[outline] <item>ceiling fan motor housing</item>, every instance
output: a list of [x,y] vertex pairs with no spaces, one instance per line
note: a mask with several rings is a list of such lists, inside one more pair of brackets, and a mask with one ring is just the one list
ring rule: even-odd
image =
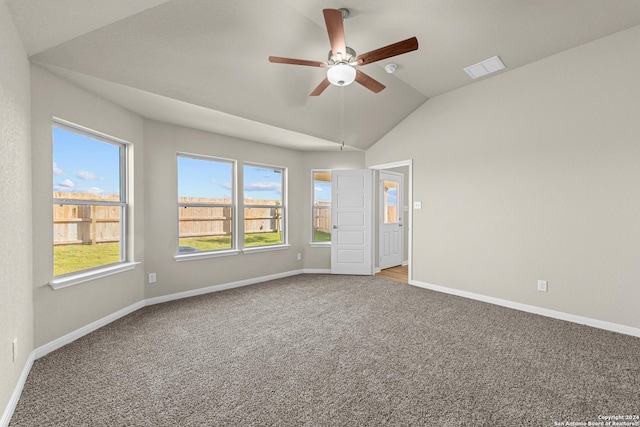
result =
[[328,64],[329,66],[344,62],[348,63],[350,64],[354,62],[357,55],[355,50],[347,46],[346,47],[346,53],[339,55],[339,57],[334,56],[332,50],[329,50],[328,55]]

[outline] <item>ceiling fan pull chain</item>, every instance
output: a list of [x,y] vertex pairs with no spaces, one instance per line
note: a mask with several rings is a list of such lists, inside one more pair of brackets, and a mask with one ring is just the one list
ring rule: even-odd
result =
[[340,147],[340,151],[343,151],[344,147],[344,93],[344,86],[340,86],[340,126],[341,132],[340,137],[341,143]]

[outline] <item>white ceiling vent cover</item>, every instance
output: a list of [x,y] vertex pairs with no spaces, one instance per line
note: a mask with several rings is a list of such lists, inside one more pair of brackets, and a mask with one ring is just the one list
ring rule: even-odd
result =
[[468,67],[464,68],[464,70],[472,79],[476,79],[495,72],[506,68],[504,64],[498,56],[493,56],[495,57],[490,58]]

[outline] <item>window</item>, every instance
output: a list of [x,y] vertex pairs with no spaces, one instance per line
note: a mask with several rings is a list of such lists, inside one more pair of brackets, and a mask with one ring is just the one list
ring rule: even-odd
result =
[[327,170],[313,170],[312,173],[313,198],[312,203],[312,222],[313,226],[312,243],[331,242],[331,171]]
[[54,122],[53,129],[53,273],[54,277],[72,275],[76,273],[119,263],[126,262],[127,186],[127,151],[125,143],[97,133],[59,122]]
[[397,192],[398,188],[398,183],[393,181],[383,181],[383,223],[386,224],[394,223],[398,223],[398,196]]
[[286,209],[285,197],[286,169],[279,167],[244,164],[244,247],[250,247],[286,244],[286,231],[285,227]]
[[207,252],[231,250],[235,249],[235,208],[234,204],[235,170],[235,161],[183,154],[178,154],[178,254],[187,254],[197,252]]

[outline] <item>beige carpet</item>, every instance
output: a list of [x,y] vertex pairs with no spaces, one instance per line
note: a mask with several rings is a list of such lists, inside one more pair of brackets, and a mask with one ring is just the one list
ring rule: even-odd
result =
[[382,278],[320,275],[303,275],[144,308],[35,361],[10,426],[243,426],[247,425],[360,426],[399,425],[445,426],[554,426],[554,422],[598,421],[598,416],[640,413],[640,339],[395,283]]

